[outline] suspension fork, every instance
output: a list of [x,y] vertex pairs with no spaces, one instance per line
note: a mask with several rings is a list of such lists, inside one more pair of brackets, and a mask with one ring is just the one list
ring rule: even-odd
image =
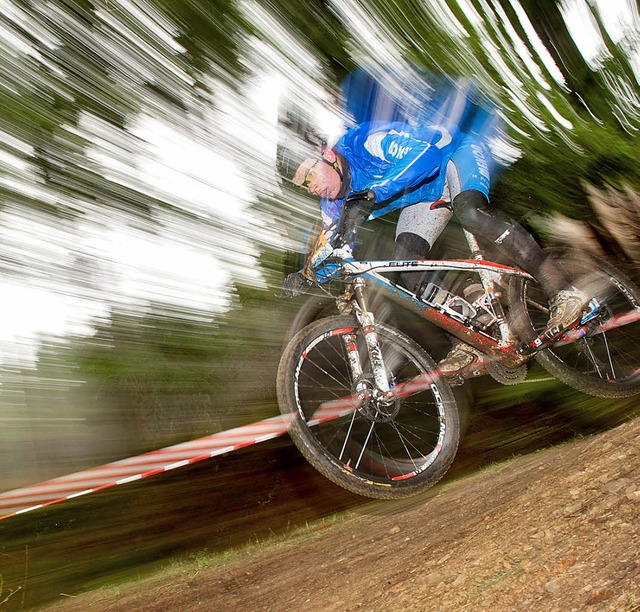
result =
[[[479,270],[478,273],[482,284],[490,299],[490,304],[496,319],[502,340],[506,343],[510,343],[516,340],[514,335],[506,319],[503,307],[499,299],[499,294],[496,288],[497,281],[501,278],[501,274],[487,270]],[[481,260],[485,259],[477,240],[474,235],[465,229],[464,231],[465,237],[470,248],[472,257],[477,260]]]
[[[376,391],[386,395],[390,389],[389,382],[375,326],[374,316],[372,312],[368,310],[366,297],[364,291],[365,283],[363,279],[355,278],[353,290],[355,298],[354,311],[364,338],[375,384]],[[344,335],[345,346],[353,378],[356,383],[356,393],[365,392],[366,382],[363,378],[363,370],[357,347],[355,334]]]

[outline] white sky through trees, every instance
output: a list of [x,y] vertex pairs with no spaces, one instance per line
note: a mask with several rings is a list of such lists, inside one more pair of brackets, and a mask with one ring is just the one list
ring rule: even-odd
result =
[[[91,333],[91,321],[109,316],[108,304],[143,310],[150,302],[164,302],[182,310],[222,312],[229,305],[229,283],[233,279],[252,284],[263,284],[256,262],[255,240],[277,245],[279,238],[265,219],[257,219],[248,206],[258,195],[256,184],[270,172],[266,160],[274,155],[278,95],[290,84],[298,96],[322,100],[322,87],[309,76],[319,69],[316,59],[285,28],[250,1],[239,3],[248,19],[264,28],[264,40],[246,40],[246,64],[259,71],[248,80],[241,100],[216,81],[215,111],[202,100],[197,121],[192,124],[143,108],[128,126],[127,135],[90,114],[81,117],[77,135],[91,142],[87,157],[114,184],[150,195],[188,212],[193,221],[179,221],[180,217],[158,211],[155,228],[133,224],[114,211],[94,209],[83,220],[53,224],[42,214],[27,215],[8,204],[0,214],[0,240],[6,254],[17,254],[29,263],[31,279],[15,275],[0,278],[0,362],[32,363],[40,337]],[[172,68],[171,61],[182,49],[175,41],[172,26],[137,9],[135,2],[115,3],[164,50],[166,57],[145,63],[145,53],[152,53],[141,35],[131,39],[130,66],[137,60],[136,71],[166,71],[167,82],[179,83],[186,78],[177,63]],[[7,0],[0,0],[0,11],[6,18],[0,26],[0,61],[10,73],[45,60],[12,23],[34,33],[53,49],[61,43]],[[45,203],[54,203],[60,197],[45,186],[28,160],[33,151],[32,143],[1,133],[5,145],[0,151],[0,186]],[[601,0],[594,2],[609,37],[626,48],[636,75],[640,79],[637,33],[640,29],[637,5],[629,0]],[[596,71],[608,53],[586,0],[564,0],[560,6],[572,36],[588,64]],[[539,51],[536,59],[521,45],[522,63],[541,84],[538,99],[567,130],[572,125],[546,96],[538,66],[550,61],[536,36],[529,46]],[[464,36],[464,28],[443,0],[430,4],[453,35]],[[529,111],[517,94],[517,76],[499,62],[499,53],[495,53],[496,67],[514,82],[514,102],[524,114]],[[370,36],[368,52],[382,56],[390,52],[378,36]],[[336,11],[351,12],[354,21],[359,17],[349,2],[336,3]],[[112,14],[104,13],[106,19],[126,37],[128,33]],[[228,144],[247,151],[248,162],[241,163]],[[480,14],[470,25],[479,33],[487,26]],[[514,27],[507,34],[515,48],[520,47]],[[525,15],[517,0],[511,0],[517,15]],[[76,281],[86,273],[89,289]],[[215,232],[215,219],[220,221],[220,234]],[[113,44],[106,35],[100,44]],[[519,26],[528,29],[524,16]],[[499,18],[498,3],[492,3]]]

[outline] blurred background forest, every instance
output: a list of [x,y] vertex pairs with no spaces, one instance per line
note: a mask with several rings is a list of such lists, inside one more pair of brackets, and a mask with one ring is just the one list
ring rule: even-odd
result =
[[[291,101],[332,123],[339,79],[361,63],[394,72],[409,62],[430,71],[475,78],[495,101],[505,127],[501,149],[505,166],[493,188],[493,200],[549,242],[565,236],[582,248],[591,248],[633,272],[640,258],[640,171],[637,135],[640,124],[640,18],[635,0],[395,0],[95,0],[1,0],[0,11],[0,455],[4,490],[275,415],[275,372],[285,336],[298,303],[277,298],[290,251],[301,251],[300,236],[317,215],[317,203],[281,192],[274,174],[278,101]],[[548,384],[482,394],[484,406],[535,400],[536,394],[572,405],[580,394],[555,394]]]

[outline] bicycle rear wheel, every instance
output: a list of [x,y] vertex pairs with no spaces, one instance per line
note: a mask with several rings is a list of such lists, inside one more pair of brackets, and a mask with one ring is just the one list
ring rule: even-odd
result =
[[[373,377],[363,336],[354,316],[334,316],[311,324],[297,334],[290,342],[280,362],[277,384],[280,409],[283,414],[296,414],[289,431],[293,441],[308,461],[325,476],[337,484],[359,495],[384,499],[411,496],[435,484],[449,468],[456,454],[459,437],[459,419],[454,397],[446,381],[434,375],[436,364],[419,345],[393,328],[381,324],[376,325],[380,346],[392,388],[405,389],[408,394],[385,401],[356,398],[356,387],[373,390]],[[348,347],[351,354],[356,347],[364,373],[355,381],[349,362]],[[403,385],[424,374],[427,381],[409,391]]]
[[[547,371],[568,385],[589,394],[600,397],[626,397],[640,393],[640,292],[629,279],[612,267],[583,253],[557,249],[549,252],[555,263],[568,277],[580,284],[580,279],[587,279],[587,284],[602,305],[593,319],[581,328],[582,337],[572,342],[562,342],[537,354],[536,359]],[[535,282],[514,278],[510,285],[510,308],[512,325],[523,341],[530,342],[545,329],[549,317],[548,298],[546,292]]]

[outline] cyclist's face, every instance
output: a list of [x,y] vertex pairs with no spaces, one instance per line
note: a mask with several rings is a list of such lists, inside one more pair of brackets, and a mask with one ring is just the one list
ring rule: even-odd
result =
[[332,200],[336,199],[341,187],[341,180],[338,172],[334,169],[330,163],[318,158],[309,158],[302,163],[297,170],[293,178],[293,182],[308,190],[312,194]]

